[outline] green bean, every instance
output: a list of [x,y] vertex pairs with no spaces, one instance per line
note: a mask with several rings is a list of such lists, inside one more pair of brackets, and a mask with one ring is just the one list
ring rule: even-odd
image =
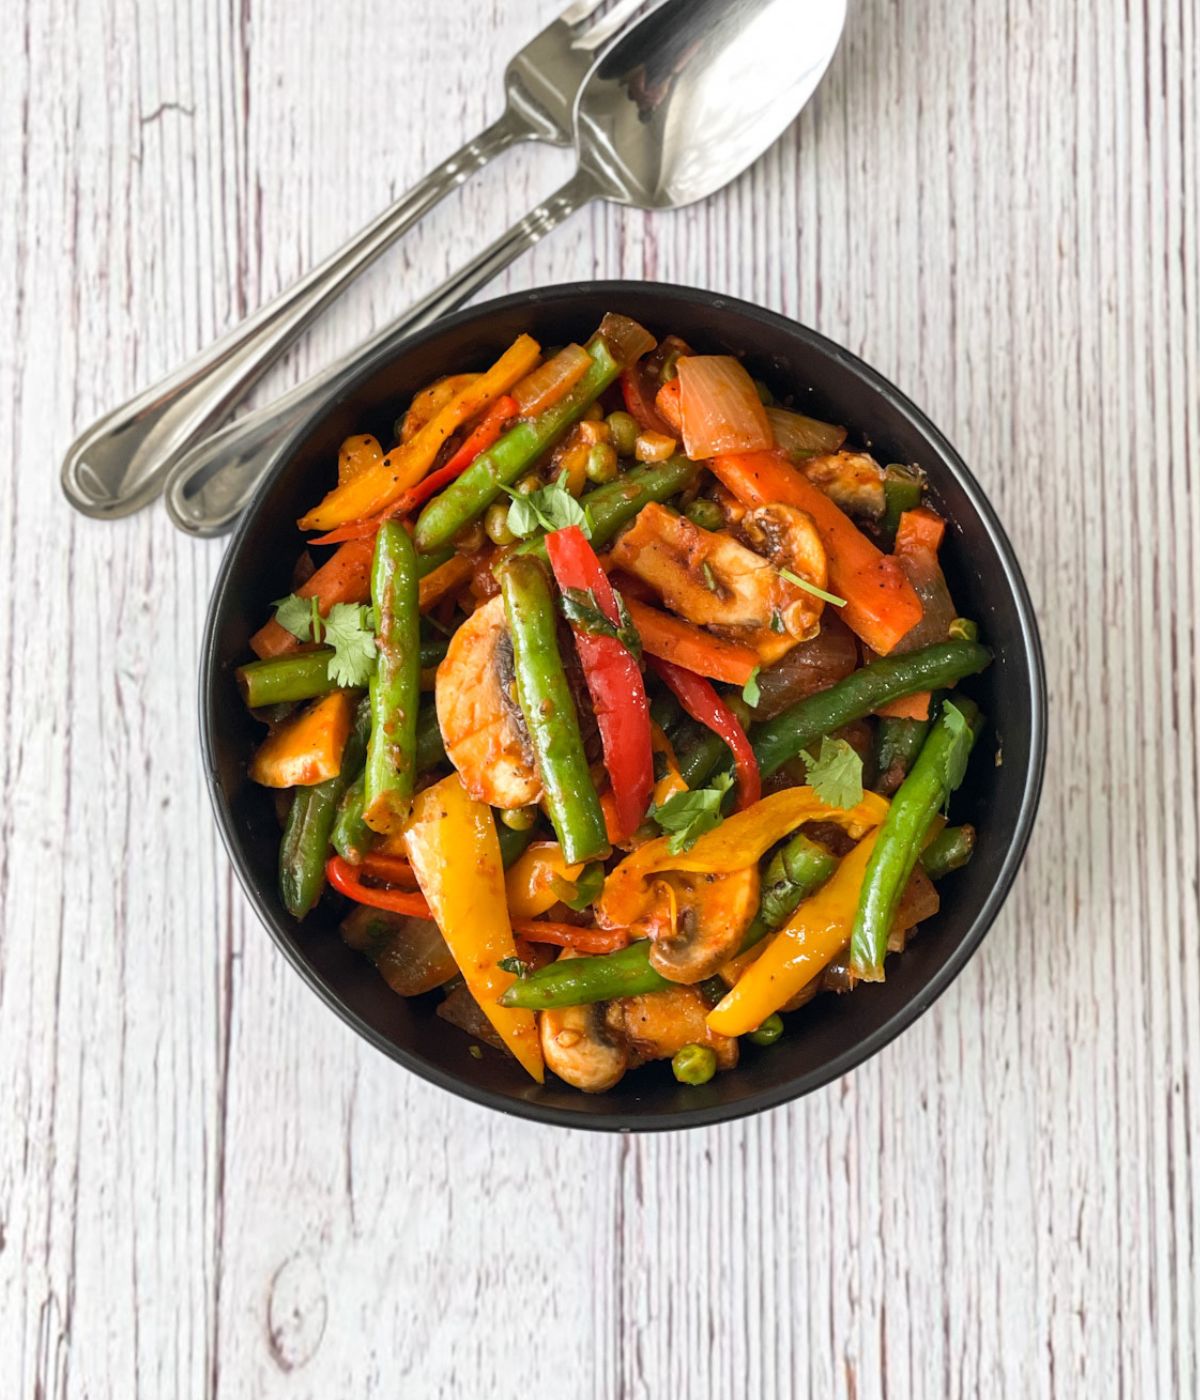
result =
[[752,732],[751,740],[763,778],[770,775],[812,743],[853,720],[864,717],[889,701],[922,691],[946,688],[964,677],[981,671],[991,662],[992,652],[977,642],[957,641],[936,644],[907,654],[877,659],[825,690],[800,701]]
[[668,738],[681,722],[683,718],[683,711],[675,697],[670,691],[661,690],[650,703],[650,716],[652,723],[657,724]]
[[377,621],[377,662],[370,681],[371,728],[365,769],[364,820],[374,831],[387,832],[397,829],[406,817],[411,802],[416,772],[416,736],[419,702],[420,656],[418,582],[415,552],[411,538],[399,521],[389,520],[379,527],[372,564],[371,595]]
[[303,919],[317,903],[325,886],[325,864],[340,803],[350,778],[360,769],[364,759],[366,719],[364,714],[346,740],[339,774],[317,785],[298,788],[294,795],[281,842],[279,857],[279,891],[285,907],[295,919]]
[[690,789],[694,790],[704,785],[723,761],[731,761],[730,753],[724,741],[711,731],[704,731],[685,752],[677,754],[681,776]]
[[321,696],[338,687],[328,674],[328,662],[333,653],[331,647],[317,650],[283,655],[249,663],[236,669],[236,680],[246,704],[253,709],[281,703],[295,702]]
[[[683,456],[676,456],[660,463],[644,464],[625,473],[615,480],[588,493],[581,498],[591,520],[591,544],[598,550],[605,545],[650,502],[661,502],[680,492],[694,480],[700,467]],[[519,547],[516,553],[545,557],[544,539],[538,536]]]
[[899,903],[915,866],[931,824],[962,779],[970,749],[981,725],[978,708],[969,700],[955,695],[941,710],[910,773],[891,802],[867,864],[851,936],[851,966],[860,979],[882,981],[888,936]]
[[436,666],[444,657],[448,648],[448,639],[442,638],[433,640],[424,640],[420,642],[419,652],[421,669]]
[[604,338],[596,333],[585,347],[593,363],[569,393],[533,419],[519,421],[473,462],[457,479],[425,506],[418,519],[415,534],[417,548],[424,553],[447,544],[461,528],[480,516],[501,493],[502,485],[510,485],[563,436],[622,370]]
[[919,469],[893,463],[886,468],[884,479],[884,492],[885,506],[881,529],[888,544],[894,540],[899,524],[901,513],[920,506],[923,489],[923,476]]
[[876,734],[875,749],[875,766],[878,776],[874,786],[879,793],[889,796],[898,788],[909,771],[927,736],[930,725],[929,720],[887,717],[880,717]]
[[331,841],[336,852],[352,865],[360,864],[375,842],[375,835],[363,820],[365,775],[361,771],[355,780],[350,784],[341,800],[331,832]]
[[[640,940],[615,953],[558,960],[513,983],[501,997],[501,1005],[531,1009],[545,1009],[585,1004],[658,991],[673,985],[652,967],[649,960],[650,941]],[[759,912],[748,928],[739,951],[744,951],[786,921],[800,902],[827,880],[837,863],[833,856],[798,831],[772,858],[767,867]]]
[[[359,864],[375,843],[375,834],[366,824],[364,818],[365,773],[361,772],[348,787],[341,801],[331,838],[335,851],[352,864]],[[421,708],[418,716],[415,757],[417,774],[424,773],[442,761],[446,757],[435,707],[431,704]]]
[[920,862],[927,875],[932,879],[936,880],[966,865],[972,857],[976,842],[976,831],[972,825],[965,824],[957,827],[947,827],[924,849],[920,857]]
[[498,573],[512,642],[518,700],[526,723],[542,783],[546,808],[567,863],[572,864],[607,855],[610,849],[602,810],[588,767],[577,716],[557,643],[557,615],[547,577],[542,565],[534,558],[513,556]]
[[418,553],[416,561],[416,567],[418,579],[423,578],[454,557],[455,552],[454,548],[444,548],[431,553]]
[[445,759],[444,743],[438,722],[435,704],[429,704],[420,710],[417,721],[415,752],[416,772],[420,774],[436,766]]

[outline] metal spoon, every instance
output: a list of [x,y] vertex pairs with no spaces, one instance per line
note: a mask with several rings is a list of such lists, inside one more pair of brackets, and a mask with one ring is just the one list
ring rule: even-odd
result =
[[597,197],[644,209],[674,209],[710,196],[748,168],[796,117],[814,91],[836,50],[845,19],[845,0],[666,0],[633,27],[593,68],[581,89],[574,114],[578,170],[557,192],[430,295],[354,352],[275,402],[249,414],[198,444],[177,465],[166,486],[167,509],[178,528],[198,536],[218,535],[230,527],[269,468],[288,433],[322,399],[333,395],[381,345],[394,343],[460,305],[515,258],[578,209]]

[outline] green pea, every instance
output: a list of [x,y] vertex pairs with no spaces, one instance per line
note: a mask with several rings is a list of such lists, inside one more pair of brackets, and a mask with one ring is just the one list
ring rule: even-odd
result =
[[781,1016],[774,1012],[755,1030],[749,1033],[748,1039],[754,1044],[764,1046],[773,1044],[782,1036],[784,1027]]
[[620,457],[628,457],[633,454],[639,429],[638,423],[631,414],[623,411],[613,411],[606,419],[614,445]]
[[948,637],[952,640],[976,641],[978,637],[978,626],[976,622],[966,618],[956,617],[950,623],[948,629]]
[[725,521],[719,506],[713,501],[702,497],[698,497],[687,506],[685,513],[688,519],[701,528],[712,531],[720,529]]
[[529,806],[525,807],[500,811],[500,820],[509,828],[516,831],[525,831],[530,829],[536,821],[539,813],[537,806]]
[[590,448],[585,468],[587,478],[597,484],[604,484],[615,479],[618,473],[618,458],[616,449],[611,442],[597,442]]
[[509,502],[494,502],[488,509],[484,518],[484,530],[493,543],[502,546],[513,543],[516,537],[510,529],[508,523]]
[[672,1068],[675,1078],[681,1083],[692,1085],[701,1085],[711,1080],[716,1072],[717,1062],[715,1051],[710,1047],[694,1043],[683,1046],[672,1058]]

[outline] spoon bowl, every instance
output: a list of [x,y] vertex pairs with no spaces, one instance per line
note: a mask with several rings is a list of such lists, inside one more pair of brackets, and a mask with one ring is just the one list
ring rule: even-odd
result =
[[593,175],[606,199],[645,209],[677,209],[714,194],[753,164],[796,118],[815,91],[837,48],[845,22],[846,0],[689,0],[681,4],[668,1],[647,15],[592,70],[578,95],[575,115],[576,141],[581,168]]

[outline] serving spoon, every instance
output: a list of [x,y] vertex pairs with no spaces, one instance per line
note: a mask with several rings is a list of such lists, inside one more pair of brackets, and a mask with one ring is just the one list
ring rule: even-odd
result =
[[246,415],[200,443],[181,459],[166,484],[166,507],[177,527],[198,537],[218,535],[231,527],[295,426],[320,402],[333,398],[367,358],[458,307],[501,270],[578,209],[598,198],[647,210],[677,209],[710,196],[742,173],[775,142],[808,101],[833,57],[844,25],[846,0],[666,0],[632,27],[592,69],[579,92],[574,121],[578,169],[559,190],[432,293],[353,352],[271,404]]

